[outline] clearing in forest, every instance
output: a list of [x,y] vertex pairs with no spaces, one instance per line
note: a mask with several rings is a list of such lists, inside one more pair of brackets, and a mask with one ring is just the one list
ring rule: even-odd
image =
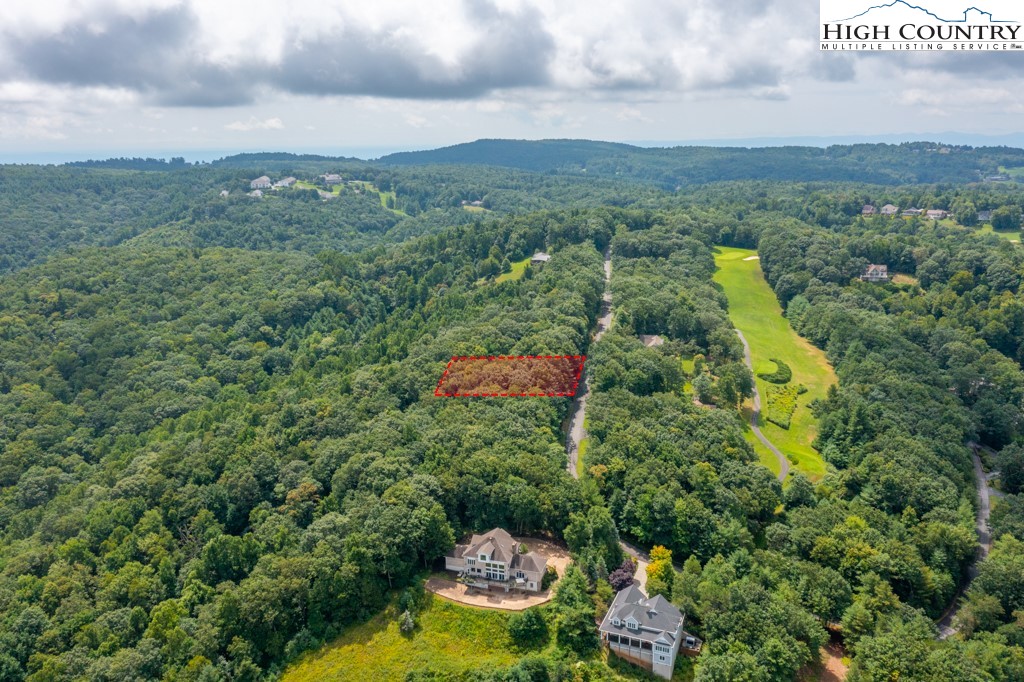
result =
[[511,264],[511,270],[498,276],[494,281],[498,283],[506,281],[515,281],[521,279],[530,263],[531,257],[528,256],[522,260]]
[[575,396],[581,377],[586,356],[454,356],[449,362],[435,389],[435,397],[570,397]]
[[[750,346],[755,374],[770,374],[778,369],[772,358],[782,360],[792,371],[791,386],[805,385],[808,390],[796,397],[796,408],[790,419],[790,429],[785,429],[768,421],[770,386],[778,386],[759,377],[755,378],[763,402],[760,426],[765,436],[785,454],[795,469],[803,472],[812,480],[817,481],[824,475],[825,468],[821,455],[810,445],[817,434],[817,423],[807,404],[817,398],[824,398],[829,386],[836,382],[836,376],[822,351],[797,334],[786,319],[772,289],[765,280],[758,260],[750,259],[757,251],[727,247],[718,247],[715,257],[717,270],[713,280],[722,286],[729,302],[729,315],[735,327],[742,331]],[[747,430],[747,438],[754,446],[764,464],[778,474],[779,465],[774,456]]]
[[1013,243],[1020,243],[1022,234],[1021,230],[1013,231],[997,231],[993,229],[991,224],[986,224],[978,229],[978,233],[985,234],[994,234]]
[[334,642],[303,656],[286,670],[282,676],[283,682],[338,681],[403,680],[408,672],[429,669],[454,676],[481,667],[495,668],[509,666],[518,660],[507,632],[508,612],[462,607],[428,594],[424,598],[414,631],[404,635],[399,628],[399,613],[397,604],[393,604],[366,623],[350,627]]

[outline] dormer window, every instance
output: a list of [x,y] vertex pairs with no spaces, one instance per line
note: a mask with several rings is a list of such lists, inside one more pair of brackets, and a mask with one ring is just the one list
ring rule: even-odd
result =
[[626,620],[626,627],[630,629],[634,630],[638,629],[638,622],[631,618]]
[[480,554],[479,556],[479,560],[482,561],[487,561],[487,555],[483,554]]
[[621,626],[621,622],[619,618],[618,619],[617,617],[613,619],[613,624],[616,626]]

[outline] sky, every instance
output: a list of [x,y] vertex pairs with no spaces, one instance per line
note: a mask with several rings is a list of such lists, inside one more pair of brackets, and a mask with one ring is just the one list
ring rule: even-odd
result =
[[[289,2],[262,0],[42,0],[0,3],[0,161],[131,155],[196,155],[268,150],[346,153],[367,158],[392,150],[429,148],[482,138],[580,138],[646,142],[812,137],[935,138],[946,132],[1001,135],[1024,132],[1024,53],[820,53],[818,46],[818,0],[401,0]],[[932,0],[928,6],[956,8],[962,0]]]

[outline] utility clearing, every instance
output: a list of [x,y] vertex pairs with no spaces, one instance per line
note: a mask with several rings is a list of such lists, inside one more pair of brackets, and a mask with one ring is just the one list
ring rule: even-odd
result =
[[[762,405],[761,429],[765,437],[783,453],[794,469],[802,472],[815,482],[825,474],[825,465],[820,455],[811,445],[817,434],[817,423],[808,405],[816,398],[824,399],[829,386],[838,380],[824,353],[794,331],[785,317],[772,289],[765,280],[755,250],[719,246],[715,258],[718,269],[713,280],[722,286],[728,299],[730,319],[748,341],[755,375],[775,373],[779,368],[772,358],[780,360],[791,370],[792,376],[785,385],[794,387],[805,386],[807,390],[796,396],[796,406],[792,413],[789,429],[785,429],[766,419],[770,406]],[[777,474],[782,470],[774,454],[756,438],[748,427],[746,437],[753,445],[763,464]],[[755,376],[759,394],[765,404],[772,394],[778,394],[777,384]],[[749,421],[752,405],[748,400],[743,409]]]

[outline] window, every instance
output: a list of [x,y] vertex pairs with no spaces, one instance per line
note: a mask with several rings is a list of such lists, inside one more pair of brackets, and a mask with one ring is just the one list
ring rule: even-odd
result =
[[487,555],[483,554],[480,554],[479,556],[479,560],[482,561],[487,561]]
[[616,626],[621,626],[621,622],[617,617],[613,619],[613,624]]
[[535,583],[533,582],[529,582],[528,584],[530,589],[535,589]]
[[641,648],[644,650],[650,651],[652,648],[652,642],[642,641],[641,644]]
[[664,655],[660,655],[660,653],[658,657],[660,663],[661,661],[662,663],[666,662],[666,658]]
[[666,647],[662,645],[658,644],[655,645],[655,650],[661,653],[668,653],[669,649]]
[[519,578],[525,578],[525,575],[523,571],[519,570],[516,573],[516,577]]
[[476,560],[471,558],[468,558],[467,560],[467,564],[470,565],[475,565]]
[[631,618],[629,618],[626,622],[626,627],[633,630],[638,629],[638,622]]

